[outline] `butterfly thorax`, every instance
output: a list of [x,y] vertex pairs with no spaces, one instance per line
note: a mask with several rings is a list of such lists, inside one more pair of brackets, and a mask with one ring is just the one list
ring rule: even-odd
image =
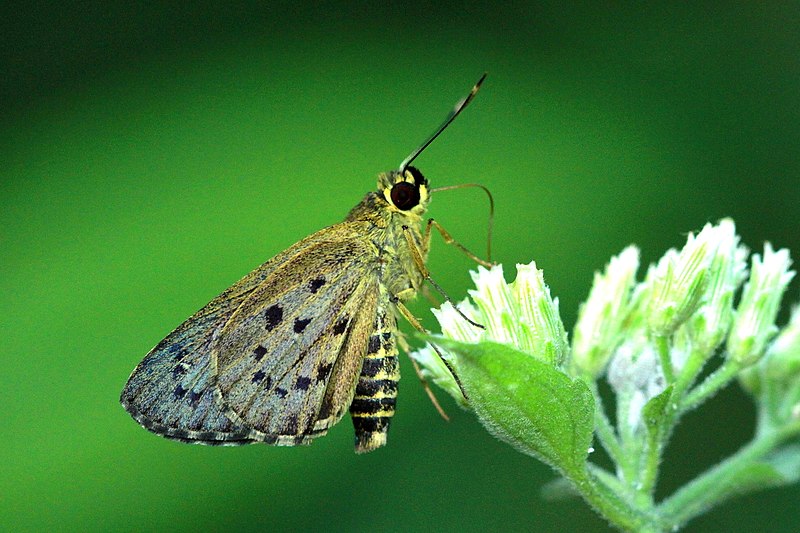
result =
[[379,274],[382,283],[391,295],[404,300],[412,298],[420,288],[423,280],[420,270],[413,260],[413,253],[409,244],[409,238],[424,263],[427,257],[427,250],[424,244],[420,225],[430,199],[427,181],[416,168],[410,167],[403,173],[396,171],[379,174],[378,190],[367,194],[361,202],[351,210],[346,219],[348,221],[363,221],[369,223],[370,227],[368,234],[378,254]]

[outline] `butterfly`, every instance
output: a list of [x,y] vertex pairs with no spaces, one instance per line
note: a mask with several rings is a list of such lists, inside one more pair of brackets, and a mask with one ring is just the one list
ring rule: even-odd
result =
[[483,75],[466,98],[459,102],[439,129],[393,171],[379,174],[377,190],[370,192],[350,211],[345,220],[310,235],[255,269],[189,318],[152,349],[132,373],[120,396],[121,405],[145,428],[172,440],[213,445],[234,445],[260,442],[275,445],[305,445],[324,434],[349,411],[354,425],[356,453],[368,452],[384,445],[395,409],[398,387],[397,317],[400,313],[421,328],[402,303],[414,297],[429,276],[424,265],[428,253],[432,219],[423,232],[421,225],[432,191],[426,178],[411,163],[472,100],[484,79]]

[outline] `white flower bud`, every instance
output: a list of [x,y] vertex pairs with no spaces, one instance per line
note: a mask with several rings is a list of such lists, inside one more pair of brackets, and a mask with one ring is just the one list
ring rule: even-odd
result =
[[728,356],[743,366],[750,366],[761,358],[769,341],[773,338],[777,330],[774,322],[778,312],[781,299],[785,290],[796,272],[788,270],[791,264],[788,250],[784,249],[774,251],[769,243],[765,243],[764,256],[754,255],[752,259],[750,278],[744,288],[727,343]]
[[717,245],[709,267],[707,294],[705,302],[691,319],[690,330],[693,341],[703,352],[710,356],[726,337],[733,320],[733,302],[735,293],[746,277],[747,271],[746,259],[748,252],[747,248],[739,245],[739,238],[735,232],[735,225],[731,219],[723,219],[714,229]]
[[696,237],[690,233],[686,244],[680,253],[672,249],[665,254],[651,272],[650,302],[648,316],[648,324],[651,332],[658,336],[669,336],[694,313],[703,301],[708,283],[708,269],[718,245],[717,228],[707,224]]
[[593,377],[600,376],[619,341],[623,321],[631,307],[631,291],[635,281],[635,275],[639,265],[639,250],[631,245],[617,256],[613,257],[602,274],[596,271],[593,285],[586,301],[581,307],[575,328],[572,346],[572,362],[580,372]]
[[566,331],[560,318],[557,298],[551,298],[549,287],[544,283],[543,271],[536,268],[535,262],[525,265],[517,264],[517,277],[512,286],[513,295],[520,310],[520,315],[515,317],[520,332],[517,338],[525,340],[525,345],[518,344],[520,349],[534,355],[538,359],[555,366],[559,366],[565,361],[569,351]]

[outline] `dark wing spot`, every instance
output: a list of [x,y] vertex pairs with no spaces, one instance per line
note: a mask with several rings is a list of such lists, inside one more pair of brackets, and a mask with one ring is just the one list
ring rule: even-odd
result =
[[187,370],[186,365],[185,367],[183,363],[179,363],[179,364],[175,366],[172,372],[173,376],[174,377],[175,377],[186,374]]
[[288,393],[288,391],[282,388],[279,387],[275,389],[275,394],[279,396],[281,398],[285,398]]
[[349,320],[348,316],[344,316],[336,322],[333,328],[334,335],[341,335],[346,330]]
[[349,258],[343,255],[338,255],[329,259],[325,260],[325,265],[333,267],[338,266],[344,264],[346,260],[349,260]]
[[253,356],[257,363],[258,362],[262,359],[267,352],[266,348],[262,347],[264,346],[259,345],[254,351]]
[[295,389],[300,390],[307,390],[312,382],[311,377],[301,376],[296,379],[295,385]]
[[251,381],[253,383],[258,383],[262,381],[266,375],[261,369],[253,374]]
[[174,344],[169,347],[168,353],[173,356],[173,361],[179,362],[184,358],[185,352],[182,345],[178,344]]
[[316,293],[326,282],[325,278],[322,276],[319,277],[311,281],[309,286],[311,293]]
[[181,385],[178,385],[173,392],[175,399],[179,399],[183,398],[186,394],[188,389],[184,389]]
[[189,395],[189,401],[192,405],[196,405],[199,401],[202,395],[203,394],[193,391],[191,391]]
[[271,331],[282,321],[283,317],[283,310],[281,306],[276,303],[268,308],[265,312],[265,327],[267,331]]
[[330,373],[333,367],[333,363],[321,363],[317,368],[317,372],[316,379],[319,381],[326,379]]
[[285,431],[288,434],[296,434],[298,427],[298,416],[295,414],[288,416],[286,420]]
[[296,318],[294,324],[294,332],[297,333],[301,333],[311,321],[311,319],[304,319]]

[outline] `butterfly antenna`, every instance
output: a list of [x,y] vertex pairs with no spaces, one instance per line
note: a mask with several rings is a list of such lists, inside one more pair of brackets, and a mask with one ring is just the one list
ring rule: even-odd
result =
[[446,118],[442,124],[430,137],[408,156],[399,166],[399,173],[402,175],[410,164],[430,145],[469,104],[475,96],[488,73],[484,73],[473,87],[468,95],[457,103],[454,108]]

